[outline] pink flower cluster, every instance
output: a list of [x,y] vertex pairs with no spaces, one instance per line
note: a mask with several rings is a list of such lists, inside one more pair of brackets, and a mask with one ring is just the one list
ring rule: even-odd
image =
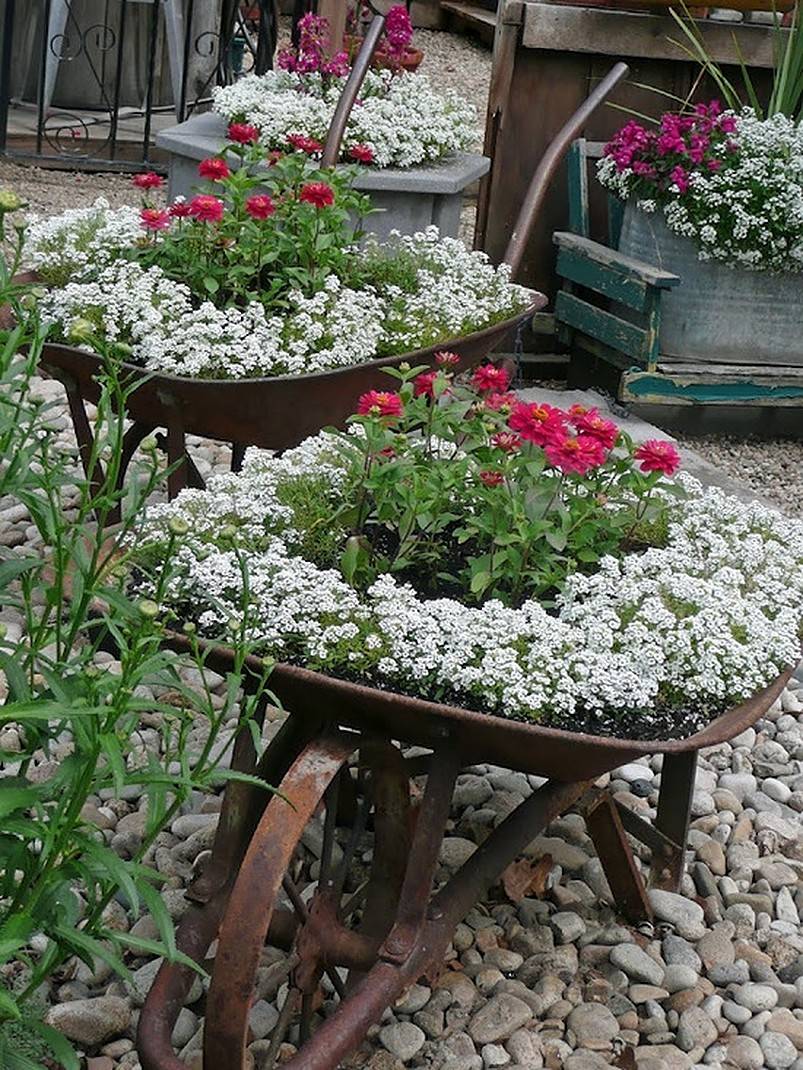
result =
[[405,4],[397,4],[390,8],[387,14],[385,24],[385,35],[386,41],[383,50],[390,58],[399,62],[409,48],[413,37],[413,30],[411,21]]
[[325,18],[309,13],[300,20],[298,26],[299,36],[298,49],[284,48],[278,53],[277,63],[280,69],[300,74],[318,73],[339,78],[347,76],[349,72],[349,62],[347,53],[342,50],[327,61],[326,55],[329,42],[329,29],[328,22]]
[[694,172],[710,172],[719,170],[738,149],[738,144],[732,139],[737,129],[737,120],[733,114],[723,113],[719,101],[713,100],[709,104],[699,103],[690,114],[667,113],[662,116],[658,131],[649,131],[636,121],[630,120],[605,147],[605,156],[612,159],[618,172],[631,171],[643,186],[662,192],[686,193]]

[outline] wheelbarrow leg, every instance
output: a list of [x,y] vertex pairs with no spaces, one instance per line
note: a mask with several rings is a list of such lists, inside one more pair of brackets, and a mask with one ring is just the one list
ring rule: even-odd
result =
[[653,919],[653,913],[642,876],[636,864],[619,811],[608,791],[593,791],[585,812],[586,824],[611,889],[615,904],[628,920],[636,924]]
[[655,826],[673,845],[661,856],[653,855],[651,871],[651,883],[653,887],[675,892],[679,889],[684,869],[685,855],[697,761],[697,751],[688,751],[675,754],[665,753],[661,773],[661,784]]

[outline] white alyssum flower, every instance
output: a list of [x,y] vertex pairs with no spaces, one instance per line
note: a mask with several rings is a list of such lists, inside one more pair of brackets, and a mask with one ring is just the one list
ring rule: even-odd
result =
[[78,319],[93,323],[98,341],[131,345],[131,360],[150,371],[179,376],[220,379],[306,374],[364,363],[380,355],[401,353],[459,337],[523,310],[531,299],[528,291],[512,284],[507,266],[493,267],[484,253],[469,251],[457,239],[441,238],[435,226],[423,232],[409,237],[394,236],[401,250],[418,256],[422,263],[412,290],[404,293],[389,286],[381,293],[369,285],[356,291],[331,274],[315,294],[290,293],[284,316],[270,315],[259,301],[222,308],[194,297],[188,286],[170,279],[158,266],[145,268],[133,260],[118,259],[92,274],[85,270],[78,278],[48,291],[40,302],[44,322],[55,325],[57,334],[69,339],[71,324]]
[[[747,505],[683,476],[688,497],[674,506],[667,545],[620,558],[604,557],[595,575],[571,575],[552,612],[533,600],[513,609],[494,601],[471,607],[449,598],[427,599],[389,575],[380,576],[365,594],[358,594],[335,570],[319,568],[299,555],[299,533],[276,491],[282,481],[315,475],[329,481],[334,502],[342,491],[343,463],[327,434],[320,434],[279,458],[251,449],[241,474],[214,477],[206,492],[185,490],[171,503],[151,508],[137,537],[138,552],[152,554],[165,544],[170,518],[179,516],[189,527],[170,594],[176,603],[197,606],[197,623],[206,636],[221,637],[232,618],[265,653],[335,674],[347,671],[406,692],[453,701],[462,698],[500,715],[535,719],[548,713],[571,717],[589,710],[645,711],[655,705],[692,702],[715,712],[754,693],[799,658],[803,597],[803,523],[787,519],[759,504]],[[244,605],[243,563],[247,567],[250,604]]]
[[[747,107],[737,117],[734,139],[738,150],[727,157],[719,171],[690,173],[688,190],[680,192],[673,185],[661,206],[668,229],[695,242],[699,259],[719,261],[744,269],[774,272],[803,272],[803,125],[779,113],[762,121]],[[612,158],[604,157],[597,166],[600,183],[627,200],[638,177],[629,169],[618,171]],[[638,200],[638,207],[645,211],[655,211],[656,200]]]
[[118,258],[122,250],[131,247],[142,234],[139,209],[129,206],[112,209],[105,198],[98,198],[91,207],[69,209],[56,216],[43,218],[36,216],[29,216],[25,250],[26,262],[31,269],[43,271],[48,281],[63,283],[69,280],[77,281],[91,277]]
[[[454,92],[435,92],[425,75],[394,74],[386,71],[369,71],[346,128],[344,150],[355,144],[365,144],[373,150],[375,164],[380,167],[408,167],[468,148],[476,138],[476,115],[474,109]],[[288,134],[302,134],[324,142],[343,86],[339,80],[325,82],[318,74],[304,75],[283,71],[274,71],[258,76],[248,76],[230,85],[213,90],[215,109],[229,120],[246,121],[260,127],[262,139],[272,148],[286,149]]]

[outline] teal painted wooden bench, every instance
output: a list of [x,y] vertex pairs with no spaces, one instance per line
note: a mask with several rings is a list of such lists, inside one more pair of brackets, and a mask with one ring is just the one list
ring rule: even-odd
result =
[[661,295],[681,282],[678,276],[620,254],[617,248],[624,205],[617,199],[608,195],[608,246],[590,238],[589,173],[603,153],[604,143],[579,139],[572,143],[568,156],[569,231],[556,232],[557,274],[562,285],[555,299],[554,318],[557,337],[575,355],[579,351],[602,362],[617,381],[620,401],[656,404],[755,405],[786,406],[803,405],[803,368],[685,362],[660,355]]

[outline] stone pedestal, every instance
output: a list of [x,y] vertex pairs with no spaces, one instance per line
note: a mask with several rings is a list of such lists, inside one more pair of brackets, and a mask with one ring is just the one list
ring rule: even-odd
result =
[[[436,162],[405,169],[389,169],[361,168],[355,186],[367,194],[378,211],[365,219],[365,231],[383,240],[393,229],[405,234],[415,233],[434,223],[444,236],[457,237],[463,196],[466,188],[487,172],[490,161],[480,154],[456,153]],[[219,152],[225,141],[225,120],[215,113],[205,113],[157,134],[156,145],[170,154],[169,197],[191,196],[199,185],[197,166],[199,161]]]

